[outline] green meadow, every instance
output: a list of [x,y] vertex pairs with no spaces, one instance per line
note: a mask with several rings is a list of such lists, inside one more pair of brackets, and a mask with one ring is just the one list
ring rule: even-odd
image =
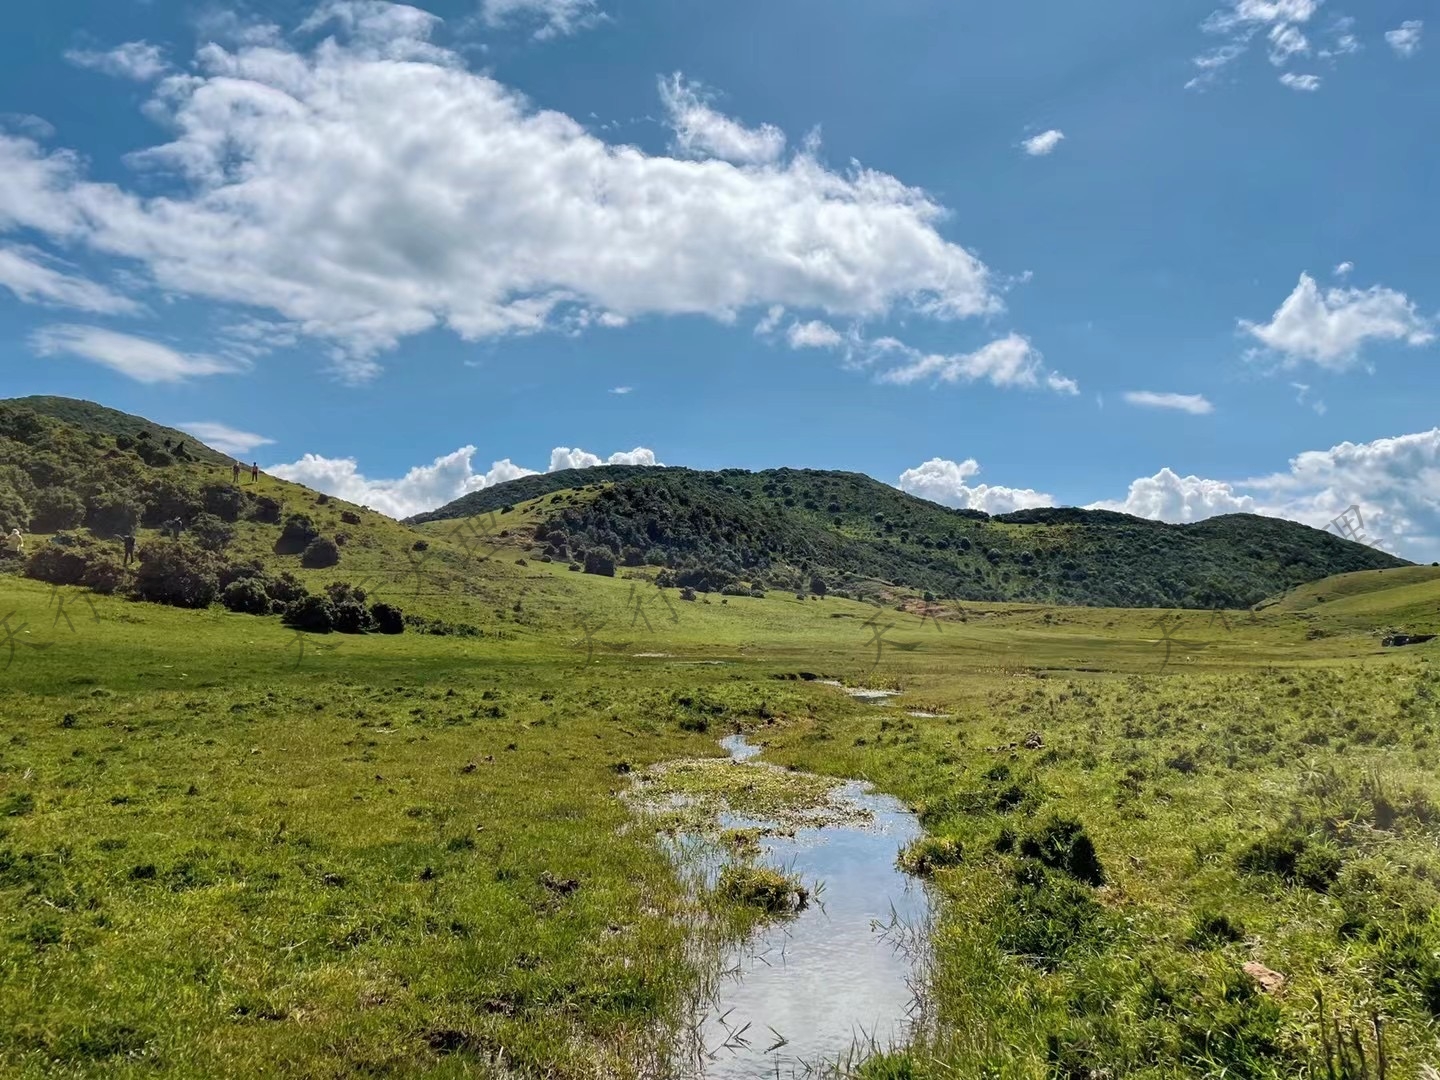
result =
[[[476,567],[439,535],[428,579],[375,564],[380,591],[475,629],[471,635],[301,635],[273,617],[175,609],[0,575],[0,610],[11,637],[0,648],[0,1067],[13,1076],[417,1075],[676,1076],[676,1046],[706,971],[696,932],[735,899],[698,888],[656,842],[656,827],[626,799],[632,774],[665,761],[719,756],[718,737],[743,730],[777,763],[820,775],[864,779],[908,802],[947,857],[926,863],[938,904],[927,993],[930,1020],[910,1046],[870,1059],[865,1076],[1405,1076],[1440,1059],[1439,853],[1440,675],[1435,644],[1385,650],[1377,636],[1393,624],[1434,632],[1440,571],[1418,568],[1333,578],[1254,611],[1188,612],[707,596],[685,602],[642,581],[581,575],[498,546]],[[857,702],[823,680],[903,691],[889,707]],[[1284,976],[1267,990],[1245,964]]]

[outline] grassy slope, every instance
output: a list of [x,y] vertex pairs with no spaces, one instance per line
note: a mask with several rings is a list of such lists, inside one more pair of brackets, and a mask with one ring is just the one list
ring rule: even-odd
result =
[[233,459],[205,444],[190,434],[152,422],[146,419],[83,400],[54,396],[32,396],[23,398],[3,399],[0,403],[29,409],[39,414],[55,418],[83,429],[113,436],[123,434],[134,438],[146,431],[158,442],[167,439],[184,443],[199,460],[212,464],[229,464]]

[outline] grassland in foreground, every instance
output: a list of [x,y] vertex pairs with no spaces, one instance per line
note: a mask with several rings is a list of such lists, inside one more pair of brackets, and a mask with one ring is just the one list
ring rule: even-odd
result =
[[[868,1069],[873,1076],[1376,1076],[1378,1020],[1390,1076],[1440,1061],[1435,1024],[1440,1005],[1436,645],[1381,650],[1376,633],[1403,615],[1406,630],[1435,631],[1431,576],[1413,573],[1392,595],[1354,584],[1252,615],[967,605],[937,620],[846,601],[734,598],[633,612],[633,582],[572,576],[549,566],[505,571],[521,607],[495,605],[483,638],[298,636],[271,618],[166,609],[0,577],[0,605],[17,650],[0,680],[0,1070],[19,1076],[411,1075],[660,1076],[700,971],[683,938],[700,905],[621,797],[629,772],[662,760],[718,754],[715,738],[738,728],[767,745],[769,760],[839,776],[864,776],[915,805],[931,835],[955,841],[960,862],[934,873],[943,908],[934,938],[933,1031]],[[896,708],[860,705],[800,673],[905,690]],[[1251,962],[1286,976],[1268,993],[1243,968]]]

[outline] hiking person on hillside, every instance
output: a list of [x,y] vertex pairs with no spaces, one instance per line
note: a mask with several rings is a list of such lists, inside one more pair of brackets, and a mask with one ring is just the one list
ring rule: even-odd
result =
[[241,466],[239,462],[235,461],[232,465],[232,482],[238,485],[240,478]]
[[251,472],[251,479],[252,483],[258,482],[259,474],[258,463],[252,463]]
[[6,550],[12,555],[19,556],[23,556],[24,552],[24,541],[23,536],[18,528],[12,528],[11,532],[5,539]]
[[136,539],[133,534],[128,533],[122,537],[124,549],[124,561],[123,565],[128,567],[134,559],[135,551]]

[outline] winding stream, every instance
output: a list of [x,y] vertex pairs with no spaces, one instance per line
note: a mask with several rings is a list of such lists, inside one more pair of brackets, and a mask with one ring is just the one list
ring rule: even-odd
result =
[[[820,884],[817,900],[793,919],[761,927],[742,947],[734,948],[724,959],[724,975],[699,1030],[703,1046],[700,1074],[708,1080],[825,1075],[836,1062],[856,1062],[871,1051],[903,1044],[914,1020],[920,960],[912,943],[924,940],[929,924],[929,901],[923,886],[895,868],[896,853],[923,832],[914,816],[892,797],[876,794],[859,781],[842,784],[838,797],[866,814],[867,824],[801,828],[792,836],[766,836],[761,840],[763,861],[798,875],[812,891]],[[761,751],[737,734],[722,742],[735,762],[747,762]],[[764,827],[772,823],[726,814],[724,828]]]

